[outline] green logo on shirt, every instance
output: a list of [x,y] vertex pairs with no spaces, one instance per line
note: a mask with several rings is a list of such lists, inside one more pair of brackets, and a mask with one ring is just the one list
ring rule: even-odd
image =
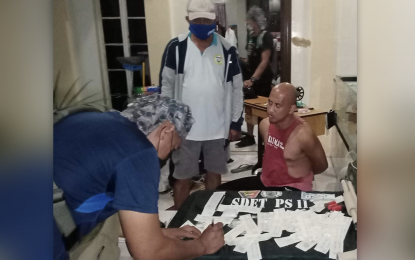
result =
[[219,54],[217,55],[216,55],[214,59],[215,61],[218,65],[222,65],[223,63],[223,59],[221,55]]

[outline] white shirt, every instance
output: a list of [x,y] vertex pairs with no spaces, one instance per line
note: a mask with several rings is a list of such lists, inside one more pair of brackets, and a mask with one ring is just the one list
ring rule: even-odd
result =
[[194,44],[189,36],[187,40],[188,45],[186,55],[184,67],[184,74],[182,98],[183,102],[190,106],[195,121],[186,139],[188,140],[203,141],[225,138],[229,136],[224,136],[225,118],[225,98],[224,79],[225,63],[222,45],[218,41],[215,33],[212,44],[202,54],[195,44]]

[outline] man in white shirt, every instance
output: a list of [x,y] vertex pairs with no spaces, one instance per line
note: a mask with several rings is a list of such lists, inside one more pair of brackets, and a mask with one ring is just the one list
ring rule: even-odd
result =
[[215,21],[215,8],[212,0],[189,0],[187,10],[189,14],[186,18],[190,25],[188,34],[182,35],[170,41],[165,50],[162,61],[162,68],[160,78],[162,95],[172,97],[190,106],[195,122],[191,130],[179,149],[173,153],[172,158],[176,168],[172,176],[177,179],[174,185],[174,193],[175,209],[179,208],[189,195],[191,186],[190,179],[199,173],[199,154],[203,151],[205,169],[207,170],[206,179],[206,190],[213,190],[221,184],[221,174],[227,174],[227,154],[225,150],[225,140],[234,141],[239,139],[243,120],[242,116],[243,108],[243,81],[238,62],[238,57],[236,47],[232,46],[221,36],[215,33],[216,26]]

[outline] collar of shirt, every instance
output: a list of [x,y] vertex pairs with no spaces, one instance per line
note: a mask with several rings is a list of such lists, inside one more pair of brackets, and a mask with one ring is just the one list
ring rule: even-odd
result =
[[[210,46],[213,45],[217,46],[217,37],[216,33],[213,33],[213,38],[212,42]],[[189,31],[188,36],[191,41],[191,32],[190,33]]]

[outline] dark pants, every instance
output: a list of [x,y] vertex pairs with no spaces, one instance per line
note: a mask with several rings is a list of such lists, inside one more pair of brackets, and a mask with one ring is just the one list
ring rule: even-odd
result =
[[219,190],[223,191],[234,190],[238,191],[253,190],[257,190],[278,191],[285,191],[289,190],[294,191],[298,191],[300,190],[295,188],[289,187],[265,187],[260,178],[260,175],[256,175],[258,176],[247,177],[228,182],[221,185],[216,189]]
[[261,79],[257,81],[254,82],[253,87],[254,90],[257,96],[260,96],[269,97],[271,90],[272,78],[268,78],[270,79]]

